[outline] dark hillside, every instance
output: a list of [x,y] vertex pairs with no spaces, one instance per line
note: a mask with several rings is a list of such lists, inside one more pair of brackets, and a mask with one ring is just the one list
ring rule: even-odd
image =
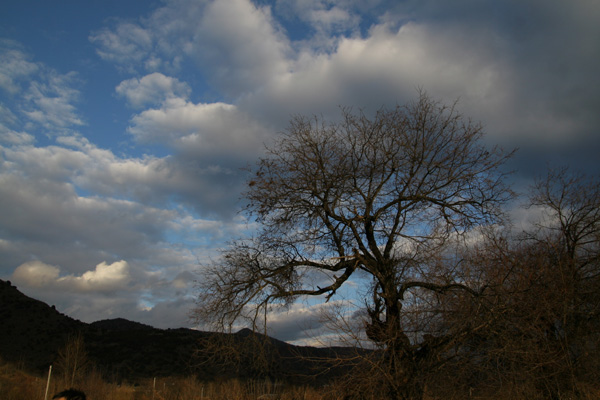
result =
[[62,314],[45,303],[31,298],[21,293],[7,281],[0,281],[0,356],[7,361],[18,363],[30,369],[37,370],[47,369],[54,359],[57,351],[65,342],[70,335],[88,329],[86,324]]
[[[0,357],[6,361],[18,363],[32,372],[44,373],[50,365],[56,363],[59,349],[64,346],[68,339],[78,333],[82,333],[89,360],[110,379],[133,379],[153,377],[186,376],[193,374],[206,381],[231,378],[261,378],[267,376],[274,379],[306,383],[321,382],[340,372],[338,368],[331,370],[332,364],[324,360],[334,355],[334,349],[327,349],[295,346],[266,336],[254,334],[251,330],[245,329],[230,335],[205,332],[183,328],[177,329],[160,329],[123,319],[104,320],[87,324],[64,315],[45,303],[28,297],[8,282],[0,281]],[[351,349],[336,349],[348,355]],[[320,371],[317,381],[312,376]]]
[[156,329],[151,326],[136,322],[131,321],[121,318],[114,319],[110,319],[98,321],[91,323],[90,326],[97,329],[101,330],[112,331],[132,331],[147,330],[151,330]]

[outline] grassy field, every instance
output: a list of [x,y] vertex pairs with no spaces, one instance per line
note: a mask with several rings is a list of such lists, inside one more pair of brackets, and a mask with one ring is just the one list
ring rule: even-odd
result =
[[[111,383],[104,380],[99,373],[91,371],[79,382],[73,386],[85,392],[90,400],[222,400],[281,399],[293,400],[297,399],[316,400],[334,398],[327,394],[328,390],[317,390],[308,386],[300,387],[284,386],[280,384],[266,381],[246,381],[232,380],[220,382],[202,382],[192,377],[178,377],[147,379],[134,382]],[[47,383],[47,376],[34,376],[16,365],[0,361],[0,397],[4,400],[43,400],[45,396]],[[48,390],[48,399],[52,398],[53,394],[72,386],[63,379],[64,378],[52,376]]]
[[[53,394],[72,386],[85,392],[89,400],[342,400],[349,399],[382,400],[371,396],[348,396],[343,387],[329,386],[318,388],[306,386],[290,386],[267,381],[250,381],[230,380],[219,382],[203,382],[193,377],[176,377],[147,379],[131,382],[111,383],[104,379],[99,373],[92,370],[88,372],[84,378],[72,385],[60,376],[52,376],[47,393],[47,399],[51,399]],[[45,400],[48,375],[36,376],[27,372],[20,366],[0,361],[0,399],[5,400]],[[541,400],[545,398],[537,391],[528,386],[517,386],[509,384],[499,390],[487,391],[472,390],[466,393],[446,393],[440,396],[425,395],[424,400],[478,399],[483,400]],[[600,390],[596,387],[581,387],[578,396],[564,397],[564,400],[591,400],[600,399]]]

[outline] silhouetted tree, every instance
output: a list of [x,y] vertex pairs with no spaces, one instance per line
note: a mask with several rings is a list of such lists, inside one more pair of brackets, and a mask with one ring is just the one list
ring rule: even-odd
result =
[[[366,334],[380,349],[378,370],[383,372],[378,385],[387,398],[414,399],[423,397],[424,383],[421,373],[428,369],[440,353],[473,327],[466,324],[455,330],[436,330],[435,304],[458,291],[477,297],[481,288],[455,274],[458,260],[434,258],[447,244],[476,227],[498,223],[502,218],[502,204],[512,197],[504,182],[500,168],[510,155],[497,148],[486,148],[482,143],[483,130],[480,125],[463,118],[453,106],[447,107],[421,93],[416,102],[389,110],[380,110],[373,118],[344,108],[341,122],[328,124],[316,118],[294,117],[286,133],[269,148],[267,156],[259,160],[246,195],[249,213],[261,224],[262,230],[254,238],[233,243],[218,262],[207,268],[207,276],[203,278],[196,317],[226,329],[238,321],[247,319],[257,328],[256,322],[265,316],[272,304],[289,305],[301,296],[323,296],[326,302],[357,273],[370,278],[369,294],[365,300],[368,318],[364,326]],[[428,335],[417,334],[416,329],[424,330]],[[420,308],[428,309],[421,314],[415,313]],[[410,318],[420,315],[418,321]]]
[[530,200],[530,209],[533,215],[539,215],[533,226],[520,234],[508,232],[488,236],[477,245],[464,260],[471,270],[478,272],[487,287],[475,301],[467,299],[448,305],[452,312],[443,314],[458,321],[468,319],[484,327],[461,346],[462,356],[452,367],[455,378],[459,369],[465,377],[472,377],[471,386],[497,390],[503,386],[527,390],[531,398],[535,392],[539,397],[555,399],[580,396],[597,383],[600,363],[600,254],[600,182],[560,169],[535,182]]

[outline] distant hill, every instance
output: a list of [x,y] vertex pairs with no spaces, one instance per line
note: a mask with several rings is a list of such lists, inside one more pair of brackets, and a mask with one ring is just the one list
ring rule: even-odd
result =
[[229,335],[186,329],[160,329],[121,318],[99,321],[87,324],[60,313],[54,307],[25,295],[9,282],[0,280],[0,355],[4,360],[17,363],[34,372],[41,373],[57,360],[59,350],[77,333],[83,336],[88,357],[106,376],[116,380],[163,376],[187,376],[194,373],[201,379],[209,380],[232,377],[247,378],[268,376],[273,379],[309,382],[316,382],[314,376],[318,373],[318,380],[324,380],[343,371],[332,367],[332,362],[324,361],[340,352],[348,355],[353,349],[328,349],[293,346],[284,342],[255,333],[248,329]]
[[144,324],[127,320],[122,318],[118,318],[114,319],[110,319],[98,321],[94,322],[90,324],[91,327],[103,330],[118,331],[150,330],[155,329],[151,326]]

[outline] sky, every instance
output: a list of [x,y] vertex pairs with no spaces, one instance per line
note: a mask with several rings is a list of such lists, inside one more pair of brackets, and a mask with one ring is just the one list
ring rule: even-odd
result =
[[[9,280],[27,295],[56,306],[60,312],[86,322],[120,317],[162,328],[194,327],[188,315],[193,308],[197,274],[231,240],[250,234],[257,228],[240,210],[247,173],[244,168],[262,156],[265,143],[285,130],[293,115],[318,115],[334,121],[342,106],[371,112],[415,100],[420,89],[446,104],[456,101],[462,114],[484,125],[486,145],[518,150],[508,167],[514,171],[512,187],[524,190],[550,167],[565,166],[597,177],[600,167],[600,2],[593,0],[361,0],[126,0],[22,0],[0,2],[0,279]],[[270,335],[294,343],[307,343],[310,321],[317,321],[318,304],[298,303],[287,312],[273,315]]]

